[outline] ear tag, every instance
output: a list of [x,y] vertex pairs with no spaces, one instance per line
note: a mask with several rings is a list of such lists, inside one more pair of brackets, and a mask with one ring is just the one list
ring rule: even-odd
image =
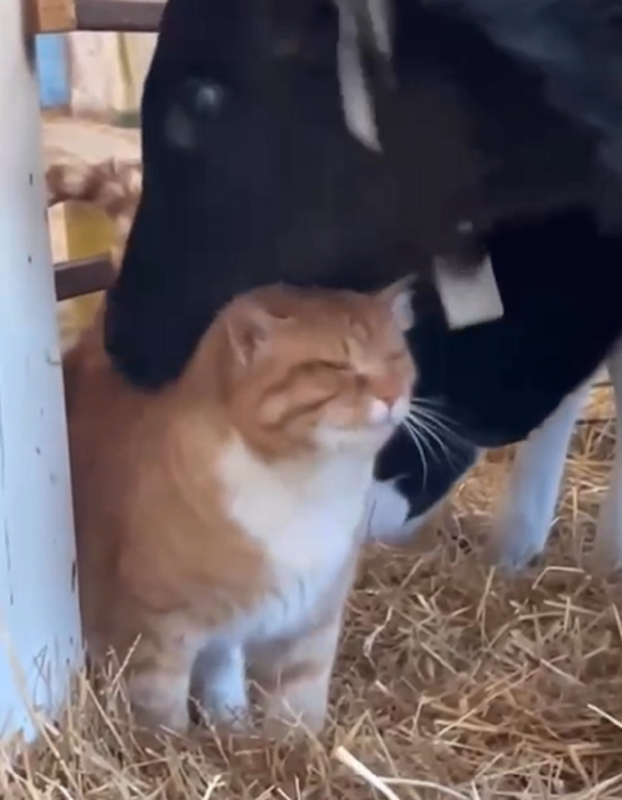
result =
[[436,286],[443,304],[448,324],[451,329],[460,329],[473,325],[491,321],[501,318],[505,312],[492,267],[491,259],[487,256],[476,269],[460,274],[446,259],[440,258],[435,259],[433,264]]

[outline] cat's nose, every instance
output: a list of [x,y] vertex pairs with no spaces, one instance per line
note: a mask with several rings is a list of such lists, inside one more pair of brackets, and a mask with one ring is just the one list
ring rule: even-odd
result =
[[383,399],[376,396],[372,402],[370,412],[370,416],[372,423],[377,424],[391,422],[399,424],[403,420],[407,413],[408,409],[408,402],[401,393],[396,397],[392,395]]
[[385,404],[390,410],[403,395],[404,388],[400,380],[388,380],[378,381],[372,388],[373,397]]

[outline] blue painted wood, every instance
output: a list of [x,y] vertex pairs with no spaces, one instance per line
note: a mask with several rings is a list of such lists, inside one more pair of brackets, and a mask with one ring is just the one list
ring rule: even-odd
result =
[[70,86],[68,66],[64,34],[40,34],[36,40],[36,55],[40,102],[43,108],[48,108],[70,104]]

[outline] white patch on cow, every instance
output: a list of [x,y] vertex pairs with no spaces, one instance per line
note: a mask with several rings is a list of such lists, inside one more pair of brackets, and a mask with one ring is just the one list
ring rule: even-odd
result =
[[394,481],[374,481],[368,495],[367,507],[364,525],[365,534],[368,541],[373,541],[390,545],[404,545],[412,543],[420,529],[436,510],[444,499],[436,503],[421,515],[408,518],[409,508],[409,502],[399,491]]
[[492,544],[497,560],[505,566],[516,569],[521,568],[544,549],[554,517],[570,437],[577,417],[585,401],[591,382],[589,381],[563,400],[552,414],[521,444],[515,457],[503,503],[496,516],[493,526]]

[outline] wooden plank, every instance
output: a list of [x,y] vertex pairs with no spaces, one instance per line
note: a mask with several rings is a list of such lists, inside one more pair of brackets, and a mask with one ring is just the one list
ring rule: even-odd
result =
[[105,290],[111,286],[115,277],[115,272],[109,256],[106,254],[93,257],[66,262],[55,265],[54,274],[57,300],[62,301]]
[[157,40],[157,35],[152,33],[119,33],[120,57],[125,67],[128,105],[128,111],[134,110],[138,112],[141,102],[144,83],[152,60]]
[[61,32],[74,29],[76,24],[76,12],[74,0],[29,0],[27,7],[28,32],[34,34],[38,33]]
[[76,0],[76,29],[84,31],[154,32],[158,32],[160,20],[165,2],[149,0]]
[[48,209],[49,228],[55,267],[55,291],[57,298],[57,316],[63,353],[75,342],[84,328],[91,324],[102,300],[102,290],[107,289],[113,279],[112,266],[108,258],[106,244],[100,251],[92,250],[87,254],[90,258],[78,259],[69,256],[67,245],[67,231],[66,212],[69,204],[62,203]]

